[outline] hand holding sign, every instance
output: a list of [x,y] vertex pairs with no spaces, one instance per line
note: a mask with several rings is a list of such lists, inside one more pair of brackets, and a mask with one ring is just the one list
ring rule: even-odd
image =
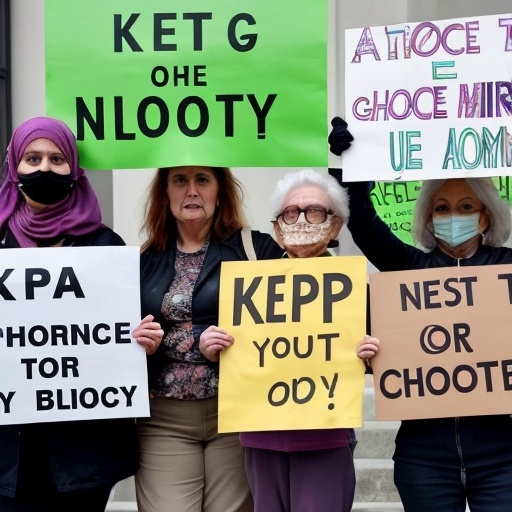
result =
[[356,353],[359,358],[364,360],[371,367],[370,360],[379,352],[380,339],[366,335],[364,339],[358,345]]
[[150,355],[154,354],[160,345],[164,333],[159,323],[157,322],[153,322],[154,318],[152,315],[147,315],[135,329],[132,334],[132,337],[136,339],[138,343],[144,347],[146,351],[146,354]]
[[234,338],[224,330],[216,326],[213,325],[209,327],[201,334],[199,346],[201,352],[209,361],[216,362],[219,360],[219,353],[230,346],[234,343]]

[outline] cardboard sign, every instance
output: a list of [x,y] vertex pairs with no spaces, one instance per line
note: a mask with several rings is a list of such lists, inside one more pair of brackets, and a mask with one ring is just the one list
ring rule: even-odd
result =
[[370,289],[372,334],[381,340],[380,351],[372,360],[376,395],[376,415],[378,420],[394,420],[512,413],[511,395],[512,391],[512,339],[508,335],[512,325],[512,265],[490,265],[488,266],[439,268],[423,270],[378,273],[370,275]]
[[140,323],[139,247],[61,247],[0,250],[0,424],[9,424],[145,416],[149,415],[147,376],[145,350],[131,337],[131,332]]
[[77,136],[82,166],[91,169],[120,168],[148,168],[183,165],[258,167],[263,166],[327,166],[327,0],[298,3],[294,0],[231,1],[187,0],[97,0],[77,1],[45,0],[46,88],[47,114],[65,121]]
[[344,179],[348,181],[381,180],[385,181],[477,176],[509,175],[512,171],[512,14],[488,16],[362,28],[347,30],[345,39],[346,119],[356,140],[343,157]]
[[321,257],[314,258],[222,263],[221,286],[220,325],[234,336],[235,342],[229,349],[221,353],[219,393],[219,432],[353,427],[362,426],[362,400],[364,384],[364,366],[356,355],[356,346],[365,334],[366,298],[366,260],[362,257]]

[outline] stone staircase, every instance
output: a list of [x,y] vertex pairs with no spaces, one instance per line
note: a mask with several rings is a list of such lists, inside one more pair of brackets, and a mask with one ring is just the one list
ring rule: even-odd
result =
[[[364,427],[356,430],[358,442],[355,452],[356,480],[356,491],[353,512],[404,512],[400,500],[393,482],[393,463],[391,459],[394,448],[394,439],[399,422],[376,422],[375,416],[373,380],[367,376],[364,398]],[[137,512],[133,479],[132,477],[117,484],[107,508],[107,512]]]
[[[367,376],[364,398],[364,424],[362,429],[356,429],[358,444],[355,451],[356,483],[355,499],[352,512],[403,512],[403,507],[393,481],[393,462],[391,458],[394,450],[394,441],[400,422],[375,421],[375,395],[371,376]],[[471,512],[467,504],[465,512]]]
[[367,376],[364,398],[364,423],[363,428],[355,430],[358,443],[354,454],[356,471],[356,486],[355,499],[352,512],[403,512],[403,508],[397,491],[393,482],[393,462],[391,458],[393,454],[395,436],[400,422],[375,421],[375,404],[373,382],[371,376]]
[[134,478],[132,477],[117,483],[111,495],[110,499],[105,512],[137,512],[137,507],[135,493]]

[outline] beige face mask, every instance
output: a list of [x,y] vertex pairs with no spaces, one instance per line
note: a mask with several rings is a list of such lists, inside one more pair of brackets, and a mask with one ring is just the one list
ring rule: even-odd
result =
[[299,222],[289,225],[285,223],[280,217],[278,220],[284,246],[303,246],[314,245],[325,242],[326,247],[331,238],[331,219],[328,218],[324,223],[318,224],[311,224],[307,222]]

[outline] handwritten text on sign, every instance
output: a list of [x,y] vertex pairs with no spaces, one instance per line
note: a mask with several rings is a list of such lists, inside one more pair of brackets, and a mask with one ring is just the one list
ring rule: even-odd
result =
[[360,257],[323,257],[307,259],[287,259],[268,261],[223,263],[221,274],[221,296],[220,325],[235,337],[234,345],[221,354],[219,397],[219,431],[240,431],[356,427],[361,425],[364,378],[363,366],[355,355],[356,345],[364,336],[366,308],[366,261]]
[[378,419],[387,420],[511,413],[510,396],[512,392],[512,342],[507,335],[512,325],[512,265],[490,265],[473,267],[456,267],[372,274],[370,282],[372,333],[381,340],[381,349],[372,362],[376,392],[376,411]]
[[148,416],[148,397],[145,356],[144,351],[130,335],[140,320],[139,285],[139,252],[137,247],[76,247],[78,248],[14,249],[0,251],[0,424],[58,421],[82,419]]
[[512,14],[478,17],[346,30],[346,116],[357,143],[343,156],[344,180],[357,181],[374,179],[388,181],[399,179],[414,180],[460,176],[489,176],[510,174],[512,160]]

